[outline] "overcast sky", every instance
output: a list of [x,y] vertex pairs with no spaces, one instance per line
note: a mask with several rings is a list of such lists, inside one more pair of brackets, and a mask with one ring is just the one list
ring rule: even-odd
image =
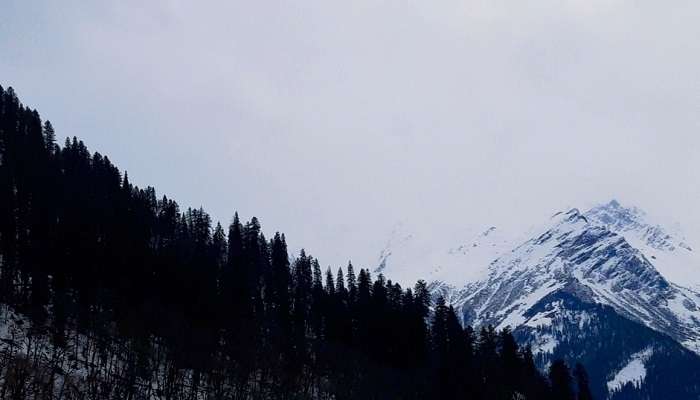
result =
[[613,198],[680,222],[690,237],[700,237],[700,1],[477,1],[188,1],[124,0],[111,2],[4,0],[0,4],[0,85],[14,87],[23,101],[52,121],[59,137],[78,135],[93,149],[107,155],[139,185],[152,185],[184,206],[203,206],[216,218],[228,224],[235,209],[245,218],[258,215],[266,232],[285,231],[293,248],[304,246],[325,264],[374,262],[392,227],[399,221],[436,235],[470,226],[505,226],[516,229],[571,205],[583,208]]

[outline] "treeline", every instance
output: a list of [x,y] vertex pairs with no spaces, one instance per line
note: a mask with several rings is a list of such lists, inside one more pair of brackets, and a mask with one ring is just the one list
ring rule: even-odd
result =
[[[89,152],[85,145],[74,137],[58,147],[50,121],[42,122],[37,112],[21,105],[13,90],[0,88],[0,301],[32,319],[27,335],[37,339],[0,356],[0,398],[150,398],[167,399],[226,398],[405,399],[444,398],[467,399],[589,399],[586,372],[578,365],[573,378],[564,362],[552,363],[548,379],[538,372],[529,349],[519,347],[508,330],[462,328],[453,310],[441,298],[431,307],[430,293],[422,280],[411,289],[352,266],[323,271],[317,260],[303,252],[290,259],[283,233],[266,239],[256,218],[244,223],[235,215],[228,228],[215,224],[203,209],[181,210],[175,200],[157,196],[153,187],[138,188],[104,155]],[[18,383],[17,365],[21,365],[26,379]]]

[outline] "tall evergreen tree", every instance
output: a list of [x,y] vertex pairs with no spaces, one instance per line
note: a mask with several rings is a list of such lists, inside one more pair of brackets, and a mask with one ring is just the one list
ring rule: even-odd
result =
[[572,388],[572,380],[569,368],[563,360],[560,359],[553,361],[549,369],[549,379],[551,384],[552,396],[553,399],[562,400],[574,400],[574,392]]
[[593,398],[590,388],[588,375],[585,369],[582,364],[576,363],[574,370],[574,376],[576,380],[576,385],[578,393],[577,400],[592,400]]
[[56,141],[55,132],[51,122],[47,120],[44,124],[43,129],[44,140],[47,150],[50,155],[53,155],[55,152]]
[[347,295],[347,294],[344,281],[344,277],[343,273],[342,268],[339,268],[336,275],[336,288],[335,290],[338,297],[340,301],[344,301],[346,299]]
[[326,291],[329,296],[334,296],[335,294],[335,280],[331,271],[330,267],[328,267],[326,273],[326,280],[325,287]]
[[349,261],[347,268],[347,279],[348,301],[353,304],[356,300],[357,292],[357,283],[353,265]]

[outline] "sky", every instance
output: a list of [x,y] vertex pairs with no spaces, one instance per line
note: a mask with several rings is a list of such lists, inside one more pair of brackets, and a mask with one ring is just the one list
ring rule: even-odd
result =
[[635,0],[481,1],[228,1],[124,0],[116,2],[5,0],[0,4],[0,85],[14,87],[22,100],[52,122],[59,138],[77,135],[93,150],[109,156],[138,186],[152,185],[184,206],[203,207],[226,225],[236,209],[244,219],[257,215],[266,233],[285,232],[292,250],[304,247],[323,264],[372,266],[398,222],[437,241],[459,241],[457,232],[496,225],[515,231],[568,207],[585,208],[615,198],[627,205],[636,205],[666,221],[678,222],[697,248],[700,243],[700,2]]

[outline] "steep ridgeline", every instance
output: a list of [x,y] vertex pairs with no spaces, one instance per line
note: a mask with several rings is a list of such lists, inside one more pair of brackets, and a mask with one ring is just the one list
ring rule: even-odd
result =
[[617,201],[613,200],[608,203],[593,208],[584,214],[591,224],[602,226],[613,232],[623,236],[628,243],[643,254],[666,279],[681,286],[690,288],[700,293],[700,252],[695,251],[687,242],[676,226],[665,227],[649,222],[649,218],[645,212],[635,207],[630,208],[621,206]]
[[632,247],[624,237],[598,225],[592,224],[576,209],[557,215],[551,227],[539,235],[499,258],[491,264],[489,278],[469,285],[463,291],[469,294],[463,298],[464,320],[479,325],[488,324],[517,327],[528,322],[525,314],[538,301],[549,294],[570,285],[580,286],[580,296],[587,301],[609,305],[622,315],[669,335],[693,351],[700,351],[700,294],[667,281],[640,251]]
[[[451,299],[462,316],[464,323],[480,326],[512,327],[521,340],[532,344],[543,365],[557,356],[580,358],[590,370],[597,371],[591,376],[598,393],[623,391],[614,396],[653,394],[652,398],[698,398],[700,389],[696,383],[700,373],[700,327],[700,293],[678,284],[682,276],[699,276],[700,264],[692,263],[694,255],[690,247],[658,226],[645,223],[643,213],[636,209],[627,209],[613,201],[583,214],[576,209],[554,215],[549,223],[531,238],[491,262],[485,278],[468,284],[457,290],[443,283],[432,283],[431,288]],[[675,277],[675,283],[665,275]]]

